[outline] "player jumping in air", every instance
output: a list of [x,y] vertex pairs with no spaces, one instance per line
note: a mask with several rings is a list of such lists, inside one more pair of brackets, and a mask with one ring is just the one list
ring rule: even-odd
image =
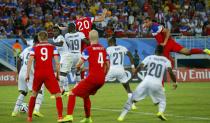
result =
[[[107,54],[105,49],[102,45],[98,44],[98,32],[94,30],[93,30],[89,33],[91,45],[85,49],[84,50],[81,58],[77,64],[77,69],[79,70],[82,64],[86,61],[90,62],[89,63],[89,73],[87,77],[79,82],[77,86],[74,87],[70,93],[67,108],[67,116],[62,121],[69,122],[73,121],[73,113],[75,105],[76,100],[76,96],[78,96],[82,98],[84,102],[85,118],[80,122],[85,123],[90,123],[92,122],[91,115],[91,106],[90,95],[92,95],[96,94],[97,90],[101,88],[104,85],[105,81],[105,77],[107,72],[109,68],[109,62],[107,58]],[[97,75],[96,73],[97,71]]]
[[[17,71],[18,69],[18,89],[20,93],[17,100],[13,111],[12,114],[13,117],[17,116],[18,112],[18,110],[23,102],[24,102],[24,99],[28,92],[29,91],[27,90],[32,91],[32,86],[34,75],[33,77],[34,70],[32,69],[31,68],[30,79],[28,83],[25,82],[25,78],[27,66],[28,61],[30,54],[30,52],[32,48],[32,46],[28,46],[30,47],[25,48],[21,54],[20,53],[20,58],[18,58]],[[43,86],[42,88],[38,93],[35,106],[35,109],[33,113],[34,115],[39,117],[43,117],[43,114],[40,113],[39,110],[43,100],[44,93],[43,90],[44,92]],[[36,34],[33,41],[34,45],[38,43],[38,37]],[[22,62],[22,67],[21,64],[21,60]]]
[[[129,82],[129,79],[126,74],[124,67],[124,63],[125,55],[127,55],[129,57],[131,65],[131,66],[133,73],[135,69],[133,57],[131,53],[130,53],[126,47],[122,46],[116,44],[116,39],[113,37],[112,37],[108,39],[108,44],[110,46],[106,49],[108,56],[109,54],[110,62],[110,68],[108,72],[106,77],[106,81],[107,81],[111,80],[115,78],[120,81],[128,94],[128,98],[131,98],[132,96],[132,92],[130,88]],[[132,109],[136,109],[136,107],[134,103],[133,102]]]
[[179,44],[171,37],[169,29],[165,28],[161,25],[157,23],[152,22],[152,19],[150,17],[146,17],[144,21],[144,27],[147,28],[151,29],[152,34],[155,38],[158,44],[158,45],[162,45],[164,47],[163,54],[166,57],[171,61],[172,65],[172,67],[174,66],[174,62],[170,55],[170,52],[174,52],[179,53],[186,55],[198,54],[202,54],[206,53],[206,54],[210,55],[210,50],[207,49],[203,50],[196,48],[194,48],[190,50],[186,48],[185,48]]
[[163,47],[159,45],[156,49],[156,55],[153,55],[147,56],[137,68],[135,73],[136,73],[141,69],[145,67],[147,68],[147,73],[145,77],[142,82],[138,85],[135,91],[134,91],[131,99],[128,99],[125,105],[123,110],[118,118],[118,121],[123,121],[126,115],[131,108],[133,102],[137,102],[143,100],[146,96],[150,96],[154,104],[158,105],[159,107],[158,114],[157,112],[157,117],[161,119],[162,120],[167,120],[164,115],[163,113],[164,113],[166,106],[166,99],[165,94],[162,87],[162,81],[164,74],[165,70],[167,70],[168,71],[170,76],[174,83],[173,86],[175,90],[177,87],[176,79],[175,76],[172,71],[171,63],[168,59],[163,56],[162,57],[163,51]]
[[[35,101],[37,97],[38,92],[41,88],[42,84],[44,83],[46,88],[50,91],[51,94],[55,94],[56,100],[56,104],[58,115],[58,122],[62,122],[62,114],[63,106],[62,102],[61,93],[58,82],[59,78],[60,71],[59,70],[60,65],[59,62],[58,52],[55,46],[52,45],[48,43],[48,36],[47,32],[43,31],[42,31],[38,33],[38,39],[40,43],[33,47],[31,51],[30,50],[30,55],[27,67],[27,71],[25,80],[27,83],[30,79],[30,73],[32,65],[33,60],[34,62],[34,77],[32,89],[32,94],[30,98],[29,105],[28,117],[27,119],[30,123],[32,120],[32,113],[34,109]],[[56,78],[55,76],[52,63],[53,58],[54,58],[56,66]]]

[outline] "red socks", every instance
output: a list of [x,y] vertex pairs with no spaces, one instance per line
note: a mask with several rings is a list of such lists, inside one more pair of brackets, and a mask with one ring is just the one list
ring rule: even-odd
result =
[[56,100],[56,106],[58,114],[58,117],[62,117],[63,107],[63,105],[61,97],[57,97]]
[[91,102],[89,97],[85,98],[83,98],[84,103],[84,107],[86,119],[87,118],[91,117],[90,116]]
[[76,96],[74,95],[69,95],[68,103],[67,108],[67,115],[72,115],[74,110],[76,100]]
[[28,117],[32,117],[32,114],[34,109],[36,98],[37,97],[31,96],[30,99],[29,104]]
[[203,50],[196,48],[194,48],[190,50],[190,53],[193,54],[203,54],[204,53]]

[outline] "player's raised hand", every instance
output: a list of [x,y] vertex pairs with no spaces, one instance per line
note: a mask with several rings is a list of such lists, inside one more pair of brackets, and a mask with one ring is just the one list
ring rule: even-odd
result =
[[29,82],[29,78],[30,80],[28,73],[25,78],[25,82]]
[[177,82],[175,83],[173,83],[173,89],[176,90],[177,86],[178,88]]

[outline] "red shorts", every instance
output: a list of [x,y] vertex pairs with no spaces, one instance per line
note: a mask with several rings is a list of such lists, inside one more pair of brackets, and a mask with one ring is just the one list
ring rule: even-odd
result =
[[104,85],[104,81],[106,80],[103,79],[98,81],[92,77],[87,77],[87,78],[82,80],[77,84],[79,85],[77,85],[72,89],[72,93],[77,96],[82,97],[88,97],[90,95],[95,95],[98,89],[102,87]]
[[180,50],[184,48],[183,46],[179,44],[174,40],[173,39],[169,39],[167,43],[164,47],[164,49],[163,53],[165,57],[169,58],[170,56],[170,52],[178,52],[176,53],[180,52]]
[[58,82],[56,78],[55,77],[54,73],[52,74],[43,74],[39,73],[41,74],[34,75],[33,85],[32,89],[33,87],[33,91],[38,92],[41,88],[41,87],[44,82],[45,87],[48,89],[51,94],[52,94],[60,93],[60,90]]

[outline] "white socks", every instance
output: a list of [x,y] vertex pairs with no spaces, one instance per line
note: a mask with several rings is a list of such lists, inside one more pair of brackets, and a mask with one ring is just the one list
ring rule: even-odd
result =
[[44,95],[39,93],[38,94],[36,100],[35,106],[34,110],[37,112],[39,112],[40,107],[42,103]]
[[60,76],[60,89],[65,91],[66,92],[70,91],[69,90],[69,85],[68,87],[69,82],[68,84],[68,78],[64,76]]
[[18,112],[18,110],[21,104],[23,103],[24,99],[25,96],[22,94],[19,95],[14,108],[13,112]]

